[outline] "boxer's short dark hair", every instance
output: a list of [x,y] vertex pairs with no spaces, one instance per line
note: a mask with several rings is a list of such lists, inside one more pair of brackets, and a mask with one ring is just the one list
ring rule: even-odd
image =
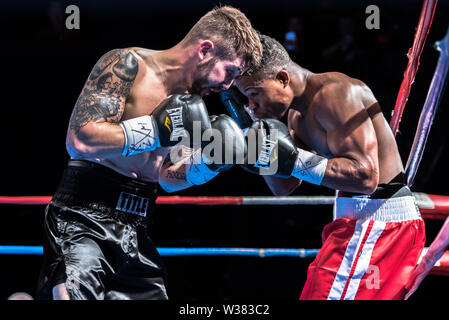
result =
[[215,8],[204,15],[192,28],[186,36],[183,42],[190,44],[199,39],[211,39],[214,43],[217,51],[217,55],[221,58],[230,58],[243,57],[247,64],[247,69],[258,65],[262,56],[262,46],[259,39],[259,34],[252,26],[248,18],[242,12],[235,8],[228,6],[224,6]]
[[262,80],[270,79],[275,77],[279,71],[283,70],[287,70],[292,63],[292,61],[288,53],[284,47],[276,40],[266,35],[259,35],[263,50],[262,58],[260,63],[256,66],[244,74],[251,76],[255,81]]

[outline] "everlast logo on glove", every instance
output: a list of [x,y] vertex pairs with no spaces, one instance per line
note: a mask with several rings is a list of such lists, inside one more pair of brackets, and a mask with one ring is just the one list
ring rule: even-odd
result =
[[[187,137],[187,133],[183,125],[183,121],[182,112],[183,108],[181,107],[176,107],[178,108],[167,109],[166,112],[168,113],[168,117],[166,118],[165,125],[169,130],[171,132],[170,139],[170,140],[175,141],[177,141],[179,137]],[[171,131],[170,128],[170,121],[171,123]],[[167,121],[169,116],[169,121]]]
[[[260,168],[268,169],[270,165],[271,156],[274,151],[273,149],[275,148],[277,142],[275,141],[270,140],[264,137],[262,145],[260,149],[261,149],[259,156],[254,166]],[[273,157],[273,160],[275,160],[275,157]]]
[[278,132],[274,129],[270,130],[269,136],[267,135],[265,129],[257,129],[259,130],[249,129],[246,135],[248,152],[246,162],[247,160],[247,165],[257,168],[258,174],[265,175],[271,175],[276,174],[278,167]]
[[167,116],[165,120],[164,126],[168,128],[167,129],[171,132],[172,130],[170,126],[171,124],[171,122],[168,116]]

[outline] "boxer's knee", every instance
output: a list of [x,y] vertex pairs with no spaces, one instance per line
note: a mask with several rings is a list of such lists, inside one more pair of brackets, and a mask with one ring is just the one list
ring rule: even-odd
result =
[[60,283],[62,284],[55,285],[52,290],[53,300],[70,300],[70,297],[66,287],[65,283]]

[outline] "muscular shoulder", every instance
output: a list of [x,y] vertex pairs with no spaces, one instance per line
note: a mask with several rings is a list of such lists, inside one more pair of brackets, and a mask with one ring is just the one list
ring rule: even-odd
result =
[[[141,80],[145,75],[147,71],[146,64],[142,57],[136,53],[135,48],[120,48],[111,50],[102,55],[93,68],[89,75],[85,85],[86,93],[102,92],[112,94],[116,94],[125,98],[129,97],[131,88]],[[121,88],[126,90],[116,90]]]
[[[333,102],[338,101],[354,101],[356,100],[362,102],[364,105],[376,102],[374,95],[369,87],[362,81],[358,79],[350,77],[342,73],[334,72],[320,74],[321,78],[319,80],[321,84],[320,88],[317,94],[317,97],[320,102],[325,102],[325,105],[329,105]],[[339,100],[334,100],[336,96]]]
[[70,128],[78,132],[90,122],[104,121],[111,122],[119,122],[124,111],[126,101],[130,97],[130,93],[139,71],[139,63],[134,53],[128,49],[115,49],[107,52],[99,59],[93,68],[76,103],[70,122]]
[[322,74],[321,79],[319,79],[321,85],[317,93],[316,98],[321,102],[326,102],[326,104],[335,100],[334,98],[337,97],[340,99],[347,99],[354,95],[354,89],[364,84],[360,81],[352,78],[342,73],[333,72],[331,73]]
[[124,50],[128,50],[132,52],[139,58],[143,60],[145,60],[153,55],[156,51],[156,50],[149,49],[145,48],[137,47],[129,47]]
[[127,81],[134,80],[138,72],[139,67],[138,58],[136,54],[134,54],[132,50],[128,49],[113,49],[104,54],[97,62],[89,76],[89,80],[95,80],[105,73],[107,71],[113,72],[116,76],[123,80]]
[[357,79],[351,78],[341,73],[328,73],[324,79],[320,88],[314,97],[313,104],[315,118],[326,127],[332,126],[332,123],[338,122],[339,123],[347,121],[350,117],[364,109],[364,99],[367,94],[366,90],[368,87],[361,81]]

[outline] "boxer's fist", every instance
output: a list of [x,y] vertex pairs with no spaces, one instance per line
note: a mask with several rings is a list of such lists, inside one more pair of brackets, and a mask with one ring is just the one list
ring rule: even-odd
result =
[[271,119],[256,120],[246,133],[247,145],[247,155],[243,167],[250,172],[262,175],[272,175],[276,177],[286,178],[290,176],[315,184],[320,185],[325,174],[328,160],[320,155],[296,147],[289,133],[287,126],[280,121]]
[[[201,137],[204,131],[211,128],[209,116],[204,102],[199,95],[181,94],[176,94],[168,97],[157,107],[151,115],[147,115],[123,121],[120,124],[123,130],[125,141],[122,156],[129,156],[147,151],[151,151],[159,147],[170,147],[175,145],[182,139],[189,142],[188,147],[197,147],[201,146]],[[194,133],[196,129],[199,141],[195,141]]]
[[247,151],[243,168],[250,172],[262,175],[271,175],[284,178],[289,177],[293,170],[298,153],[298,151],[290,135],[287,126],[280,121],[272,119],[262,119],[254,122],[246,133],[247,144]]
[[211,180],[220,173],[230,169],[235,163],[243,163],[245,154],[246,146],[244,135],[242,131],[234,120],[226,115],[210,116],[212,129],[205,132],[203,137],[206,139],[210,138],[210,142],[202,149],[197,149],[185,162],[185,170],[186,180],[191,185],[201,185]]
[[230,169],[234,164],[238,163],[242,164],[246,153],[246,146],[245,137],[242,131],[236,122],[229,116],[223,114],[221,115],[214,115],[210,117],[212,129],[216,130],[214,136],[213,141],[204,148],[203,155],[210,161],[206,161],[207,166],[212,170],[216,172],[222,172]]
[[200,96],[188,94],[176,94],[168,97],[156,108],[152,114],[153,119],[157,125],[160,146],[167,147],[176,145],[182,137],[188,137],[191,141],[193,138],[193,129],[196,124],[201,134],[206,130],[211,128],[211,124],[205,103]]

